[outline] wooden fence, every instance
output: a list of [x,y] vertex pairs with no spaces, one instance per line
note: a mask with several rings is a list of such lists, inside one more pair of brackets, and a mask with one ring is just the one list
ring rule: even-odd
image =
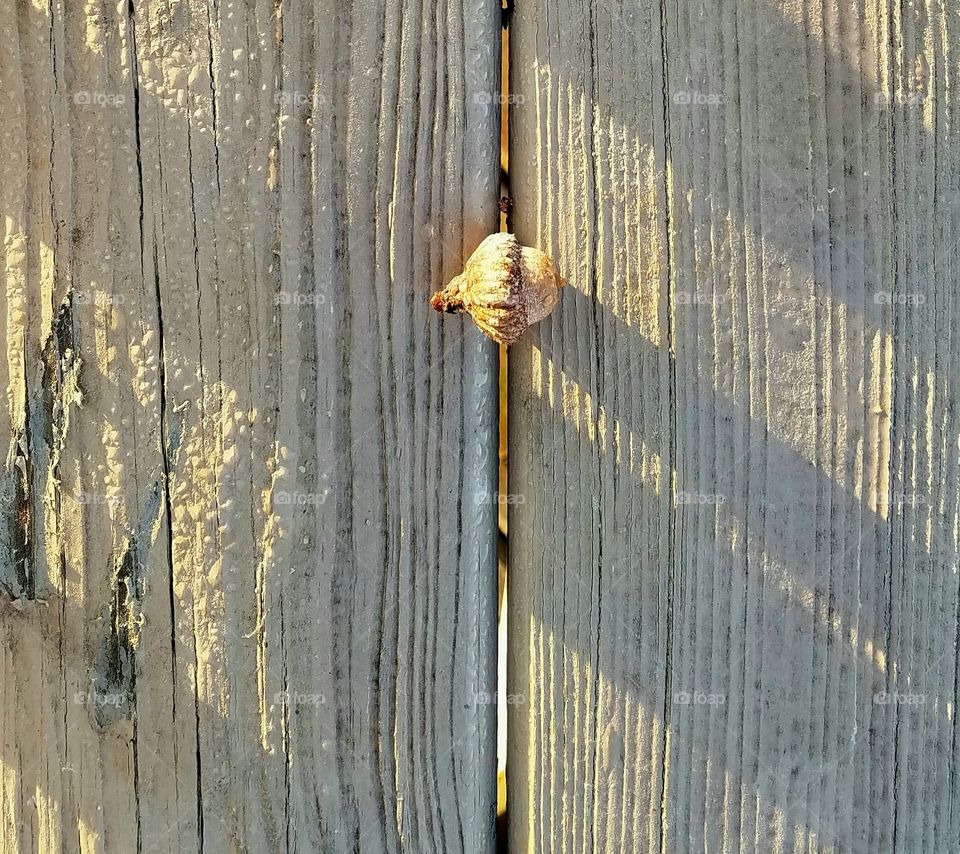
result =
[[[517,236],[552,253],[569,282],[557,311],[509,351],[509,494],[497,497],[498,369],[496,348],[467,321],[430,313],[428,300],[498,220],[501,8],[488,0],[441,3],[137,0],[117,4],[0,0],[0,252],[4,463],[0,480],[0,852],[475,852],[495,851],[497,693],[508,701],[508,835],[510,852],[948,852],[960,849],[960,791],[955,790],[960,514],[959,346],[960,146],[956,124],[960,17],[941,3],[523,1],[511,15],[510,180]],[[510,506],[507,683],[497,686],[497,509]]]

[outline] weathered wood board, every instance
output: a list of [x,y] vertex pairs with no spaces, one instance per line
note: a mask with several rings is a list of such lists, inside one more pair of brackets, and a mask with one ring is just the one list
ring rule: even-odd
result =
[[957,788],[958,458],[960,152],[956,122],[960,18],[938,3],[580,3],[531,0],[514,11],[510,175],[520,239],[553,252],[570,283],[555,314],[511,351],[510,698],[508,797],[511,852],[952,851],[960,848],[960,792]]
[[495,806],[496,503],[497,349],[468,324],[430,313],[427,300],[497,221],[499,10],[480,0],[445,4],[248,2],[31,3],[0,0],[0,182],[3,289],[0,430],[5,443],[0,485],[0,849],[6,852],[486,852],[492,850]]

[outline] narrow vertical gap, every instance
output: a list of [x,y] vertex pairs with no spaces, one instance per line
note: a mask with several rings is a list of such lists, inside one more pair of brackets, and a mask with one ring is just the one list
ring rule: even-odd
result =
[[[499,345],[499,450],[498,505],[498,565],[499,573],[497,723],[498,773],[497,812],[497,853],[502,854],[507,851],[507,797],[506,774],[507,748],[507,647],[508,629],[507,584],[508,556],[507,542],[508,532],[508,501],[504,499],[509,493],[508,460],[508,366],[507,347]],[[513,0],[501,0],[502,19],[501,38],[500,106],[501,110],[500,157],[501,171],[500,188],[500,232],[509,232],[513,230],[509,174],[509,107],[510,21]]]

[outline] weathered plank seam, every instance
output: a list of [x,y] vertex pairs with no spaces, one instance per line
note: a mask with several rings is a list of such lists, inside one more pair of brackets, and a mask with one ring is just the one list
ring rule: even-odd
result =
[[[889,369],[893,378],[889,425],[891,448],[889,463],[888,484],[895,484],[896,465],[899,458],[896,427],[898,410],[903,405],[903,391],[897,381],[897,350],[902,334],[899,322],[899,313],[894,306],[890,311],[892,344]],[[900,91],[901,70],[897,61],[903,34],[900,26],[904,16],[904,1],[888,0],[893,10],[889,26],[889,72],[893,91]],[[891,796],[892,800],[892,845],[895,850],[898,842],[900,806],[898,802],[900,773],[900,742],[898,709],[894,703],[893,714],[895,718]],[[898,200],[898,121],[891,113],[890,124],[890,168],[892,233],[896,234],[900,220]],[[888,530],[890,563],[887,573],[888,592],[887,617],[885,621],[885,649],[891,654],[894,606],[895,526],[890,523]],[[894,286],[901,281],[900,256],[900,241],[897,240],[892,255],[893,267],[892,282]],[[898,675],[896,664],[887,675],[887,684],[896,690],[895,681]],[[900,566],[905,565],[905,538],[901,537]]]
[[[575,829],[582,832],[581,850],[595,850],[598,833],[599,813],[588,804],[597,792],[600,736],[599,729],[599,708],[602,613],[604,517],[602,501],[597,501],[592,509],[595,516],[595,577],[591,577],[590,585],[589,614],[596,605],[597,618],[596,632],[592,640],[594,666],[589,668],[592,678],[592,686],[582,693],[584,724],[593,716],[590,734],[591,743],[585,752],[593,767],[585,769],[584,778],[581,828]],[[598,265],[598,236],[601,213],[597,189],[602,182],[602,175],[598,177],[598,161],[603,162],[598,150],[602,133],[599,126],[601,118],[598,108],[598,76],[595,72],[590,74],[590,102],[585,106],[584,127],[589,127],[589,142],[584,153],[590,157],[590,169],[585,176],[586,190],[591,200],[589,240],[590,266],[596,272]],[[603,484],[601,467],[602,451],[599,425],[604,381],[602,319],[603,306],[600,301],[600,278],[595,274],[592,291],[591,311],[593,352],[593,368],[596,376],[596,399],[592,401],[586,416],[598,424],[596,442],[592,449],[596,468],[594,474],[599,492]],[[586,23],[591,71],[597,68],[596,4],[589,2],[586,15]],[[580,712],[581,695],[578,691],[575,712]],[[576,786],[578,765],[575,761],[572,775]],[[589,773],[590,786],[585,785]]]
[[[129,70],[133,99],[132,113],[137,174],[139,253],[141,288],[145,285],[144,186],[141,147],[140,85],[139,75],[134,0],[127,0],[125,25],[127,33]],[[168,566],[172,594],[173,563],[172,554],[172,519],[170,509],[166,452],[163,425],[166,414],[163,368],[163,336],[159,276],[155,275],[155,295],[157,303],[158,322],[160,425],[159,443],[164,467],[164,481],[162,487],[164,495],[164,509],[167,515]],[[131,685],[133,710],[133,730],[132,747],[134,768],[133,773],[133,784],[136,820],[136,841],[138,854],[142,851],[143,839],[143,826],[140,793],[139,719],[137,712],[136,681],[136,657],[131,662],[133,673]],[[175,650],[174,646],[171,661],[171,671],[173,675],[173,703],[175,708],[176,699]],[[175,632],[173,628],[174,612],[171,607],[171,639],[175,646]]]
[[660,785],[660,827],[659,854],[667,854],[667,836],[670,776],[670,735],[672,704],[672,686],[673,602],[675,590],[675,577],[677,514],[675,501],[677,448],[676,377],[676,346],[674,322],[674,297],[672,144],[669,102],[669,66],[667,26],[667,0],[659,0],[660,49],[662,62],[662,108],[664,143],[664,181],[662,185],[665,239],[666,332],[668,355],[668,424],[666,474],[668,509],[667,554],[666,561],[668,574],[666,591],[664,653],[665,657],[662,717]]

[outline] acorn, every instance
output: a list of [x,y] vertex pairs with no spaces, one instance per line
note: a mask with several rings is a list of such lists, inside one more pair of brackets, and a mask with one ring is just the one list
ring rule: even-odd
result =
[[496,232],[483,240],[466,263],[464,272],[454,278],[446,288],[432,296],[431,305],[437,311],[452,313],[468,312],[480,330],[493,339],[507,346],[516,342],[528,327],[546,317],[558,305],[559,289],[567,282],[559,276],[551,259],[540,250],[521,246],[513,234]]

